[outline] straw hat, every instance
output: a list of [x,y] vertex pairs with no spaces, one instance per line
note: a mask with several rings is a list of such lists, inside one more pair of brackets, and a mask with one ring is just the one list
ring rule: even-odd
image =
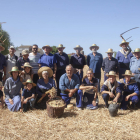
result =
[[65,47],[63,47],[63,44],[59,44],[57,48],[57,49],[61,48],[65,49]]
[[129,42],[126,42],[124,39],[121,44],[119,45],[121,48],[123,44],[125,44],[129,45]]
[[52,51],[52,48],[48,45],[44,46],[42,48],[44,51],[44,48],[50,48],[50,51]]
[[10,46],[9,50],[10,49],[14,49],[15,50],[14,46]]
[[117,72],[111,71],[110,70],[109,74],[106,74],[107,77],[112,76],[117,76],[116,73]]
[[140,48],[136,48],[133,53],[140,52]]
[[73,110],[74,108],[73,104],[68,104],[66,110]]
[[22,71],[19,71],[18,67],[17,66],[13,66],[15,67],[12,67],[11,71],[9,72],[11,75],[11,72],[16,72],[14,71],[20,72]]
[[132,74],[132,72],[130,70],[126,70],[124,75],[123,73],[122,76],[129,76],[134,77]]
[[37,86],[35,85],[37,84],[33,83],[32,79],[27,79],[27,81],[22,83],[24,84],[22,85],[26,85],[28,83],[32,84],[33,86]]
[[29,62],[25,62],[23,67],[22,65],[21,68],[28,67],[32,68],[32,67]]
[[96,47],[98,51],[99,48],[100,47],[95,44],[92,44],[92,46],[90,46],[90,50],[92,50],[92,48]]
[[22,55],[28,55],[29,53],[29,51],[27,50],[23,50],[22,53]]
[[3,87],[3,84],[0,80],[0,87]]
[[0,47],[2,50],[3,52],[5,49],[2,45],[2,43],[0,43]]
[[53,73],[52,69],[49,67],[43,66],[45,67],[41,67],[38,71],[39,78],[40,77],[42,77],[42,73],[43,71],[47,71],[49,74],[48,78],[49,77],[52,77]]
[[74,49],[74,50],[79,49],[83,50],[83,48],[79,45],[77,45]]
[[114,53],[113,50],[114,49],[109,48],[107,52],[105,53]]

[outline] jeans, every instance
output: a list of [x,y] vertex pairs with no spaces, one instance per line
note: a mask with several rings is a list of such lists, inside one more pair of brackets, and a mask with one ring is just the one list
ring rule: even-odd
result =
[[28,101],[26,104],[23,104],[23,111],[26,112],[30,106],[30,108],[33,108],[34,107],[35,99],[33,98],[29,100]]

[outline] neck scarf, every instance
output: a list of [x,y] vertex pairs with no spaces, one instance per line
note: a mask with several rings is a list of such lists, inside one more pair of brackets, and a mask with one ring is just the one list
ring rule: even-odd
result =
[[127,58],[127,56],[130,52],[132,50],[128,49],[128,50],[124,52],[124,50],[122,49],[119,51],[125,56],[123,57]]

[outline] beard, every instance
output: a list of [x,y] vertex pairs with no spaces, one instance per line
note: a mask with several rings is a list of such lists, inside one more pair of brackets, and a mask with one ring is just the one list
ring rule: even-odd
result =
[[98,51],[96,50],[91,51],[95,53]]

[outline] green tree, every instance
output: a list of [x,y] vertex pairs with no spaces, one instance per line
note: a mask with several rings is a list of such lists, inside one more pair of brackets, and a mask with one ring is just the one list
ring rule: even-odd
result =
[[116,56],[117,52],[115,50],[114,53],[114,59]]
[[58,52],[58,48],[57,50],[56,46],[51,46],[53,50],[52,49],[51,53],[54,54]]
[[[10,37],[9,34],[6,31],[3,30],[3,31],[1,25],[0,25],[0,38],[2,36],[2,38],[0,40],[3,41],[5,40],[5,42],[3,43],[3,46],[5,48],[5,50],[1,52],[4,55],[8,54],[8,49],[10,45],[12,45],[12,43],[10,43]],[[3,35],[3,36],[2,35]],[[6,40],[5,39],[6,39]]]

